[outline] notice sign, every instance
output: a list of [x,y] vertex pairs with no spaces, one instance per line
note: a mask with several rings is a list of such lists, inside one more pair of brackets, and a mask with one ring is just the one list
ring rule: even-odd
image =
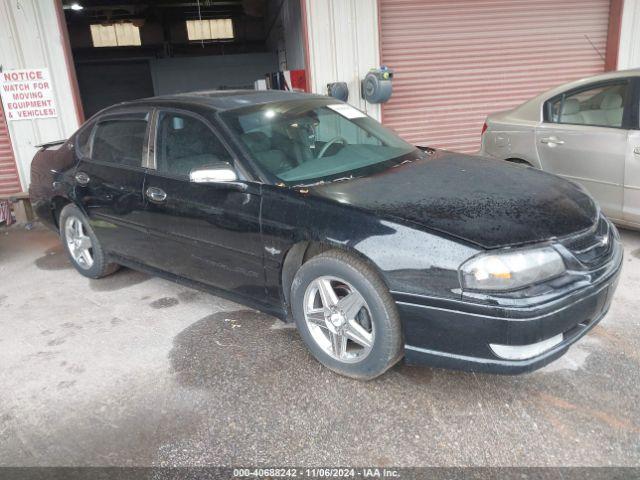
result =
[[27,120],[56,117],[58,115],[53,96],[52,86],[48,69],[25,69],[23,70],[7,70],[0,72],[0,92],[4,107],[5,116],[7,120]]

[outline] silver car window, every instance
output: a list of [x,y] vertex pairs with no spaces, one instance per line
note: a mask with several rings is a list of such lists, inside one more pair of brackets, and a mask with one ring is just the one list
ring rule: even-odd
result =
[[624,109],[626,104],[627,86],[626,82],[603,85],[565,94],[551,101],[549,107],[549,120],[554,123],[597,126],[619,128],[623,126]]

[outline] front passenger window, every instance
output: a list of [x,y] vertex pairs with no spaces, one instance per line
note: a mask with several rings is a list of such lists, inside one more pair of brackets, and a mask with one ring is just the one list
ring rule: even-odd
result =
[[565,94],[550,102],[548,109],[548,120],[554,123],[622,128],[627,83],[617,83],[584,90],[574,93]]
[[193,169],[221,162],[227,162],[232,163],[232,158],[224,146],[208,126],[198,119],[188,115],[166,112],[162,112],[159,117],[157,135],[156,167],[158,172],[181,176],[188,176]]

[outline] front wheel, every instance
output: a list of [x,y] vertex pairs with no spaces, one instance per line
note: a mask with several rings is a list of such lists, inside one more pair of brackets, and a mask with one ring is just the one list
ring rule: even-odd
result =
[[301,336],[316,359],[329,368],[345,376],[367,380],[379,376],[396,363],[402,357],[402,334],[400,321],[395,304],[386,286],[375,270],[363,260],[340,250],[331,250],[312,258],[299,269],[293,281],[291,298],[294,317]]
[[60,237],[72,263],[78,272],[87,277],[97,279],[113,273],[118,269],[118,265],[107,261],[105,253],[96,236],[81,210],[73,204],[69,204],[62,210],[59,218],[60,232]]

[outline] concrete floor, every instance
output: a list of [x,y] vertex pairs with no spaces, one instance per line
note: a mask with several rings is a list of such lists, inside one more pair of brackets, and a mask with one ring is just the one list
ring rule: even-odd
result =
[[640,233],[622,232],[626,254],[620,285],[608,317],[562,359],[533,374],[511,377],[472,374],[399,365],[378,380],[362,383],[342,378],[321,367],[306,351],[296,331],[275,319],[213,296],[125,269],[104,280],[90,281],[74,271],[65,257],[56,236],[39,226],[30,231],[15,227],[0,231],[0,465],[297,465],[301,466],[358,465],[417,466],[508,465],[545,466],[568,465],[640,465]]

